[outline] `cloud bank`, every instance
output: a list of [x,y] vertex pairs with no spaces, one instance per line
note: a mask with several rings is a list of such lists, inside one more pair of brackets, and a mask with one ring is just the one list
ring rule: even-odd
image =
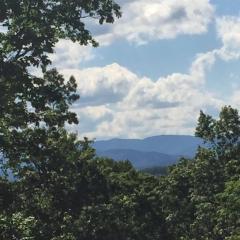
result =
[[155,81],[149,78],[143,77],[139,77],[127,69],[115,63],[101,68],[92,68],[80,70],[65,69],[61,72],[68,78],[72,73],[77,80],[78,86],[78,90],[81,96],[81,100],[74,106],[74,111],[77,112],[80,122],[78,129],[79,134],[94,138],[111,137],[143,137],[147,135],[164,134],[192,134],[200,109],[213,108],[217,108],[222,104],[221,100],[215,98],[213,94],[207,91],[204,87],[205,75],[209,64],[213,64],[213,59],[208,57],[208,55],[199,55],[195,60],[190,69],[188,74],[175,73]]
[[212,20],[214,15],[214,8],[208,0],[184,0],[180,1],[176,0],[132,0],[124,1],[117,1],[122,7],[123,17],[114,24],[114,25],[103,30],[102,34],[97,33],[97,38],[102,44],[107,45],[116,40],[121,38],[139,45],[140,44],[144,44],[152,40],[165,39],[171,39],[181,35],[201,34],[206,32],[209,24]]
[[[239,97],[240,89],[236,89],[229,98],[227,102],[213,92],[207,89],[207,79],[208,73],[217,60],[224,61],[240,59],[240,17],[225,16],[215,19],[217,36],[223,46],[204,53],[197,54],[186,73],[173,73],[167,76],[154,80],[148,77],[141,77],[116,62],[102,67],[94,67],[82,69],[78,66],[83,62],[89,61],[95,57],[90,48],[79,47],[66,41],[58,43],[57,50],[58,54],[54,56],[53,60],[64,76],[74,75],[78,84],[78,91],[81,96],[81,100],[73,106],[73,110],[79,115],[80,126],[71,126],[71,130],[77,132],[81,137],[86,136],[99,139],[116,137],[137,138],[161,134],[193,134],[196,124],[200,109],[215,111],[225,104],[231,104],[239,107]],[[183,34],[201,34],[207,31],[208,25],[212,21],[214,13],[214,7],[206,0],[179,1],[151,0],[147,2],[142,0],[135,1],[121,0],[126,16],[115,25],[102,28],[97,34],[100,40],[107,45],[120,38],[138,45],[147,43],[153,40],[174,38]]]

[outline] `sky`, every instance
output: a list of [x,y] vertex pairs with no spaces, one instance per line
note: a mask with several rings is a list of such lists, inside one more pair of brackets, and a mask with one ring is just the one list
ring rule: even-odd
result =
[[66,40],[60,40],[55,49],[55,54],[51,56],[54,65],[68,79],[72,74],[77,80],[80,99],[71,109],[78,114],[79,126],[69,126],[70,130],[76,133],[81,137],[85,136],[95,140],[115,138],[143,138],[156,135],[179,134],[193,135],[197,122],[200,110],[215,116],[224,105],[231,105],[236,108],[240,108],[240,0],[115,0],[121,5],[123,16],[113,24],[99,26],[95,20],[88,20],[86,24],[100,44],[99,48],[84,47]]

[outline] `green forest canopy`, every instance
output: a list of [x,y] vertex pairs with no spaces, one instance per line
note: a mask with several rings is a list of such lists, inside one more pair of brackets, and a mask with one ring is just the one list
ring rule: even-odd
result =
[[[120,8],[114,1],[108,0],[78,1],[51,0],[0,0],[0,24],[8,30],[0,33],[0,151],[5,159],[0,168],[6,174],[0,178],[0,239],[37,240],[152,240],[180,240],[226,240],[240,240],[240,141],[240,118],[237,110],[227,106],[222,108],[218,120],[201,112],[195,134],[204,140],[210,148],[199,148],[194,160],[183,159],[176,165],[170,168],[168,175],[158,177],[136,171],[129,162],[115,162],[109,159],[98,158],[88,139],[79,142],[76,135],[68,133],[64,127],[65,123],[74,124],[78,122],[75,114],[68,109],[79,97],[76,91],[76,82],[73,76],[67,81],[55,69],[51,69],[51,63],[48,57],[59,39],[70,39],[84,45],[89,44],[98,45],[84,25],[83,17],[98,18],[100,24],[112,23],[116,17],[121,17]],[[42,67],[43,78],[34,76],[29,71],[29,67]],[[7,176],[10,169],[14,174],[16,179],[11,182]]]

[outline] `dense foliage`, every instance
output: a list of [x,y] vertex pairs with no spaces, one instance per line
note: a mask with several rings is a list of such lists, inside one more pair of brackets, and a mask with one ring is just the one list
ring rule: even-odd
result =
[[[177,240],[181,239],[186,240],[235,240],[240,239],[240,170],[239,151],[240,121],[238,111],[229,107],[224,107],[217,120],[201,112],[195,135],[204,139],[208,148],[199,148],[197,155],[193,160],[182,159],[179,164],[170,168],[166,176],[156,176],[136,171],[129,162],[115,162],[109,159],[97,158],[88,139],[78,140],[76,135],[68,133],[64,127],[66,123],[72,124],[78,122],[75,114],[69,110],[70,105],[79,98],[74,77],[67,81],[54,69],[50,69],[48,54],[53,52],[53,48],[59,39],[70,39],[81,44],[96,43],[82,21],[87,17],[98,18],[100,23],[113,22],[115,16],[120,17],[119,6],[112,0],[73,1],[57,0],[0,0],[0,24],[7,30],[0,33],[0,153],[2,158],[0,184],[0,239],[19,240],[153,240]],[[41,67],[43,77],[37,77],[29,72],[30,67]],[[9,171],[14,175],[14,180],[9,179]]]
[[164,166],[155,166],[157,167],[146,168],[140,171],[142,171],[142,172],[151,174],[157,176],[167,175],[168,171],[168,167]]

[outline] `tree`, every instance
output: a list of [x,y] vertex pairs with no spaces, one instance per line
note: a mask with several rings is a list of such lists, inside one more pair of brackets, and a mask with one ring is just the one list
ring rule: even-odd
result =
[[[54,69],[48,69],[51,63],[48,57],[48,53],[53,53],[55,44],[61,39],[69,39],[82,45],[92,44],[97,47],[97,43],[93,38],[91,34],[85,25],[85,18],[91,18],[98,19],[100,24],[113,22],[115,17],[121,17],[120,7],[114,1],[104,0],[82,1],[68,1],[58,0],[54,1],[42,0],[14,0],[12,1],[0,0],[0,26],[4,27],[6,31],[0,33],[0,126],[0,150],[13,166],[17,162],[27,162],[18,154],[22,155],[26,148],[23,144],[18,148],[19,142],[24,142],[25,138],[36,131],[51,131],[50,132],[58,131],[58,127],[62,128],[65,123],[78,123],[75,113],[69,111],[69,106],[80,97],[76,92],[76,83],[73,76],[67,81]],[[40,67],[42,68],[43,78],[34,76],[29,71],[29,67]]]
[[239,239],[240,237],[240,215],[239,211],[240,207],[240,180],[235,180],[233,181],[229,181],[225,183],[225,187],[224,191],[217,196],[220,203],[220,206],[218,207],[217,214],[217,220],[216,231],[218,231],[219,232],[221,236],[227,236],[227,239]]
[[240,118],[237,109],[233,109],[233,108],[229,106],[224,106],[219,115],[219,119],[215,120],[210,115],[204,114],[201,110],[196,131],[196,136],[202,138],[211,148],[215,152],[219,158],[222,158],[226,160],[239,156],[240,144]]
[[[83,45],[90,44],[97,46],[96,42],[85,26],[85,18],[97,18],[100,24],[113,22],[115,16],[120,17],[120,7],[112,0],[75,1],[55,0],[18,0],[10,1],[0,0],[0,24],[6,28],[6,32],[0,32],[0,149],[4,156],[4,165],[14,173],[14,181],[4,179],[0,184],[1,190],[0,235],[1,239],[67,240],[90,239],[114,239],[119,240],[132,239],[160,239],[163,234],[162,226],[161,207],[155,214],[156,198],[157,194],[152,190],[158,182],[156,178],[139,173],[128,163],[116,163],[111,160],[101,159],[96,159],[94,151],[91,147],[91,142],[86,139],[79,141],[76,135],[68,133],[64,127],[66,123],[78,123],[76,115],[69,110],[70,105],[80,97],[76,92],[76,83],[73,76],[67,81],[54,69],[50,69],[51,63],[47,55],[53,52],[54,46],[60,39],[69,39]],[[37,67],[41,68],[43,76],[38,78],[29,72],[30,67]]]
[[53,1],[45,0],[15,0],[11,1],[5,0],[0,0],[0,10],[0,21],[1,25],[7,28],[7,32],[0,35],[1,45],[0,54],[2,61],[20,63],[26,66],[32,65],[36,66],[41,65],[44,69],[50,62],[47,56],[47,53],[52,53],[55,45],[61,38],[65,39],[67,38],[82,45],[86,45],[90,43],[94,46],[98,45],[85,25],[84,18],[96,18],[101,25],[105,22],[110,23],[114,22],[114,16],[119,17],[121,16],[119,5],[111,0],[98,0],[82,1],[68,0],[70,1],[60,0]]
[[0,235],[2,239],[13,239],[26,240],[30,240],[35,239],[34,236],[34,231],[36,231],[35,226],[36,228],[36,220],[32,217],[27,217],[23,215],[25,214],[19,213],[15,213],[12,215],[4,215],[0,214],[0,230],[1,234]]
[[[68,133],[64,128],[65,123],[77,123],[76,114],[69,111],[69,106],[80,97],[76,92],[76,83],[73,76],[67,81],[54,69],[49,69],[51,63],[48,57],[48,53],[53,53],[54,46],[61,39],[69,39],[82,45],[90,44],[97,46],[96,42],[89,31],[85,26],[84,19],[89,18],[98,19],[100,24],[113,22],[115,17],[121,17],[120,8],[114,1],[105,0],[83,1],[67,1],[59,0],[55,1],[41,0],[16,0],[10,1],[0,0],[0,26],[7,30],[0,33],[0,151],[4,157],[4,167],[11,169],[15,175],[15,179],[12,183],[5,179],[7,183],[1,182],[1,206],[1,217],[3,230],[0,238],[41,239],[59,238],[60,230],[65,222],[65,214],[71,214],[73,202],[79,199],[84,202],[91,198],[92,190],[97,199],[98,195],[90,186],[98,186],[94,181],[101,183],[101,176],[98,177],[99,171],[86,167],[86,159],[91,159],[93,152],[89,145],[89,141],[79,142],[76,136]],[[27,233],[31,230],[19,227],[25,225],[25,220],[32,219],[32,213],[38,218],[37,222],[43,223],[42,234],[31,236]],[[30,67],[41,67],[44,77],[38,77],[29,72]],[[9,194],[6,188],[6,183],[14,189],[14,195],[12,201],[8,202]],[[12,228],[6,225],[11,219],[15,222]],[[84,188],[89,194],[84,198]],[[77,188],[74,184],[79,183],[83,182]],[[75,191],[71,188],[72,184],[76,187]],[[85,176],[82,171],[91,174]],[[78,203],[81,209],[82,204]],[[78,189],[84,185],[83,189]],[[44,215],[44,210],[48,211]],[[48,228],[47,223],[51,223]]]
[[158,202],[163,208],[163,212],[166,228],[170,239],[197,240],[205,239],[218,240],[239,239],[239,201],[240,197],[239,186],[240,167],[239,154],[239,139],[240,133],[239,116],[237,110],[227,106],[222,109],[219,115],[219,119],[215,119],[211,116],[201,112],[196,132],[197,137],[202,137],[206,144],[205,147],[199,147],[198,151],[193,160],[182,159],[179,163],[170,168],[168,175],[162,178],[159,191],[160,195]]

